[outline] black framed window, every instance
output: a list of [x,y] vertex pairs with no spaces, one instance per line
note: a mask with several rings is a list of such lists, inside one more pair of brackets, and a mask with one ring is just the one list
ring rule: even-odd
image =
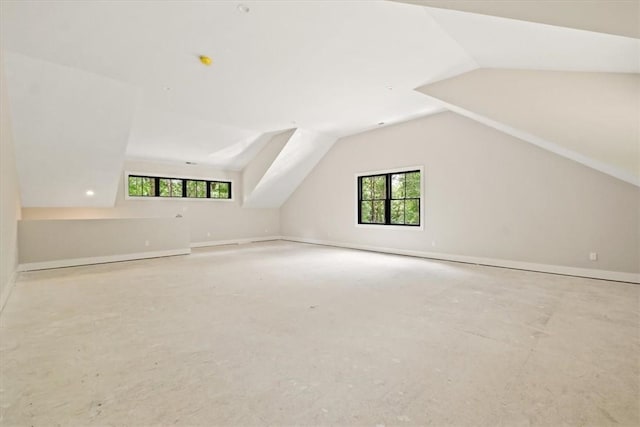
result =
[[128,195],[132,197],[195,198],[228,199],[232,199],[231,186],[231,182],[227,181],[198,180],[170,177],[154,177],[135,175],[127,175]]
[[371,175],[358,177],[358,224],[420,226],[421,178],[419,170],[414,170]]
[[209,183],[210,187],[210,197],[213,198],[227,199],[231,197],[231,182],[221,182],[215,181]]
[[207,198],[207,182],[203,180],[187,180],[186,185],[187,197],[192,198]]
[[128,185],[128,190],[130,195],[134,195],[142,197],[156,197],[156,180],[150,177],[136,176],[129,176]]
[[158,178],[159,184],[159,197],[183,197],[183,179],[163,178]]

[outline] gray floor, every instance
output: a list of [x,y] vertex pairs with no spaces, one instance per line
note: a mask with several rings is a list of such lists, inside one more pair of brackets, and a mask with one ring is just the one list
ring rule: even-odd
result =
[[0,319],[1,425],[15,425],[445,425],[639,425],[640,286],[283,242],[201,249],[188,256],[26,273],[22,274]]

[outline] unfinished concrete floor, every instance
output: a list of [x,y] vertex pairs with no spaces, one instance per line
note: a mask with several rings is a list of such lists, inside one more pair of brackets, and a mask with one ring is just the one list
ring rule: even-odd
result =
[[34,272],[22,274],[0,319],[1,395],[2,425],[136,425],[370,425],[549,425],[639,425],[639,306],[640,286],[283,242],[199,249],[188,256]]

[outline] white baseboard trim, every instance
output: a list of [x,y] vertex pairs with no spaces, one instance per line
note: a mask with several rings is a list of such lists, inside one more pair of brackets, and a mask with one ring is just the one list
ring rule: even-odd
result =
[[238,244],[245,244],[255,242],[271,241],[276,240],[280,240],[283,238],[280,236],[265,236],[261,237],[257,237],[236,239],[226,240],[220,240],[200,242],[194,242],[190,244],[191,248],[205,247]]
[[180,255],[186,255],[192,253],[190,248],[179,249],[123,254],[104,256],[68,259],[19,264],[18,271],[28,271],[48,269],[106,263],[144,259]]
[[556,274],[615,281],[640,284],[640,274],[593,269],[580,268],[565,266],[524,262],[500,259],[478,257],[450,254],[398,249],[329,241],[288,236],[282,236],[281,240],[353,249],[401,255],[482,265]]
[[18,271],[14,271],[8,280],[0,296],[0,314],[1,314],[10,296],[15,284],[17,277]]

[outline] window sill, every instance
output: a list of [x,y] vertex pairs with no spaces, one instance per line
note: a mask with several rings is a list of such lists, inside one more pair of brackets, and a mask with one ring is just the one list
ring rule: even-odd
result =
[[171,201],[194,202],[213,202],[211,201],[220,202],[233,202],[236,200],[233,198],[229,199],[215,198],[199,198],[177,197],[166,197],[144,196],[133,196],[125,195],[125,200],[129,201],[132,200],[137,200],[148,201],[152,200]]
[[377,229],[387,229],[407,231],[424,231],[424,225],[416,226],[394,225],[389,225],[383,224],[379,225],[373,224],[360,224],[356,223],[355,226],[356,228]]

